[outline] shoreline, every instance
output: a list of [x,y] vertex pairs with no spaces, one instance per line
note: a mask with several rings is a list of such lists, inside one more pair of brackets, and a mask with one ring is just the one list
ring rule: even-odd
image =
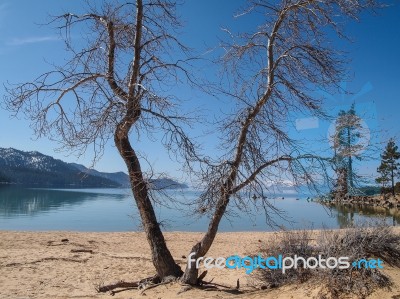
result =
[[315,201],[323,205],[332,206],[332,205],[355,206],[375,207],[379,208],[392,209],[400,209],[400,194],[396,194],[395,196],[391,195],[366,195],[348,196],[337,198],[326,199],[317,197]]
[[[78,298],[82,299],[95,298],[110,298],[110,293],[97,293],[94,287],[119,281],[135,281],[153,275],[155,271],[152,264],[147,241],[143,232],[90,232],[50,231],[31,232],[27,231],[0,231],[0,298],[24,299],[29,298]],[[161,298],[165,299],[180,298],[186,299],[201,298],[249,298],[253,299],[270,298],[310,298],[310,295],[318,293],[319,287],[308,283],[291,285],[276,289],[257,290],[252,287],[250,277],[241,269],[230,270],[229,269],[209,269],[208,280],[215,278],[213,282],[235,287],[239,278],[242,294],[234,294],[222,291],[193,290],[177,295],[182,286],[176,283],[166,286],[161,286],[145,292],[148,298]],[[206,257],[228,256],[233,254],[246,255],[256,252],[260,243],[279,238],[280,232],[224,232],[218,234]],[[166,232],[164,235],[168,246],[174,258],[183,269],[186,265],[186,258],[192,246],[203,236],[204,232]],[[387,267],[384,271],[393,279],[394,285],[391,291],[380,289],[367,298],[389,298],[393,295],[400,295],[400,270]],[[124,299],[137,298],[138,290],[130,290],[116,294],[113,298]],[[400,228],[394,227],[395,232],[400,233]],[[316,233],[321,230],[312,230]]]

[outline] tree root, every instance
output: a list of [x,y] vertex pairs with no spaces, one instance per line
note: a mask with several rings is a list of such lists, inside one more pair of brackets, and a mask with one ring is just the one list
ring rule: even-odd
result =
[[[171,276],[167,276],[162,280],[156,275],[137,281],[131,282],[120,281],[114,284],[106,285],[97,287],[96,291],[100,293],[104,293],[109,292],[113,296],[118,293],[129,290],[135,289],[139,290],[139,294],[143,295],[145,291],[164,285],[166,285],[177,281],[179,278]],[[206,281],[203,280],[207,273],[205,270],[199,277],[197,285],[182,284],[182,289],[176,293],[178,295],[194,288],[200,289],[206,291],[212,291],[224,289],[224,291],[237,294],[241,293],[239,290],[239,282],[237,282],[236,288],[229,286],[211,282],[214,280]]]
[[[114,284],[107,285],[96,288],[96,292],[103,293],[111,291],[111,294],[114,295],[114,294],[125,290],[134,289],[138,289],[149,283],[159,283],[160,281],[159,277],[156,275],[143,279],[138,281],[133,282],[129,282],[121,281]],[[116,291],[112,291],[118,288],[123,288],[123,290]]]
[[209,281],[205,281],[203,280],[207,273],[207,271],[205,271],[199,276],[198,281],[199,282],[195,285],[187,284],[181,284],[183,287],[177,293],[177,295],[181,294],[194,288],[200,289],[206,291],[221,291],[221,288],[225,289],[222,291],[228,292],[234,294],[239,294],[243,293],[239,290],[240,286],[239,278],[237,281],[236,289],[231,286],[223,285],[224,284],[213,283],[214,278],[213,278]]
[[156,284],[151,284],[146,286],[142,289],[140,290],[139,294],[141,295],[146,291],[153,288],[163,285],[169,284],[174,281],[166,280],[168,281],[164,281]]
[[183,293],[192,289],[193,289],[193,287],[189,285],[185,285],[187,286],[183,286],[182,289],[177,292],[177,295],[179,295]]
[[205,271],[199,276],[197,281],[200,283],[202,283],[204,278],[205,278],[206,274],[207,276],[208,271],[207,270]]
[[[129,290],[135,289],[139,290],[139,294],[141,295],[148,290],[162,285],[166,285],[171,283],[177,281],[178,277],[170,276],[165,277],[161,282],[160,278],[156,275],[150,277],[140,280],[141,281],[129,282],[121,281],[114,284],[107,285],[96,287],[96,291],[100,293],[104,293],[109,292],[113,297],[117,293]],[[121,290],[114,290],[119,289]]]
[[139,282],[127,282],[121,281],[114,284],[107,285],[96,288],[96,291],[100,293],[104,293],[119,288],[137,288],[139,284]]
[[242,294],[242,293],[237,287],[235,288],[231,286],[224,285],[216,283],[208,282],[204,282],[203,280],[202,284],[196,285],[183,285],[183,287],[177,293],[177,295],[181,294],[185,292],[195,288],[198,289],[205,291],[220,291],[227,292],[233,294]]

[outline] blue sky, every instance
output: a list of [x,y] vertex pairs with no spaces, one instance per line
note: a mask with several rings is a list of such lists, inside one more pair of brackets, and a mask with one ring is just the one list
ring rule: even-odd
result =
[[[400,6],[398,2],[376,15],[364,14],[360,22],[350,24],[345,28],[354,41],[345,47],[352,62],[347,66],[352,81],[346,84],[346,89],[354,93],[357,97],[335,95],[329,98],[325,106],[333,115],[341,109],[347,109],[354,100],[358,109],[363,116],[368,126],[374,131],[379,131],[378,141],[386,142],[392,135],[400,144],[400,55]],[[41,26],[49,19],[49,15],[61,14],[67,11],[82,12],[81,1],[59,1],[45,0],[39,1],[0,1],[0,83],[14,83],[28,81],[50,68],[47,62],[63,63],[64,51],[63,42],[59,40],[57,31],[51,26]],[[188,0],[178,10],[185,24],[182,37],[186,43],[200,53],[218,45],[218,37],[224,35],[220,28],[225,27],[243,30],[255,27],[255,20],[248,17],[236,19],[232,17],[244,1],[214,0]],[[12,147],[23,150],[36,150],[63,160],[89,165],[92,157],[90,152],[79,159],[66,153],[54,152],[57,144],[46,139],[34,140],[28,123],[21,115],[18,119],[10,118],[10,113],[0,108],[0,147]],[[171,161],[169,157],[157,142],[152,142],[142,139],[139,148],[148,155],[149,159],[158,172],[167,172],[177,178],[182,178],[178,163]],[[204,108],[207,114],[219,117],[226,107],[224,100],[218,101],[210,96],[184,89],[178,92],[188,100],[187,106]],[[298,138],[313,138],[317,136],[325,139],[330,124],[323,121],[307,120],[298,120],[299,130],[293,133]],[[102,159],[98,163],[96,168],[103,171],[124,171],[125,167],[115,148],[109,143]],[[212,151],[216,140],[210,137],[209,142],[204,147]],[[198,126],[193,132],[200,134],[208,128]],[[365,166],[365,171],[375,170],[376,164]],[[216,69],[209,66],[205,71],[215,75]],[[3,97],[4,91],[0,85],[0,96]],[[344,44],[338,41],[338,45]]]

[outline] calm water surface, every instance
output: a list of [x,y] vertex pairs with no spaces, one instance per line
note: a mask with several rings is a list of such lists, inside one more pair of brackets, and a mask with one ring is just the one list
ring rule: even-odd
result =
[[[77,190],[65,189],[32,189],[0,186],[0,230],[61,230],[84,231],[131,231],[140,230],[139,219],[132,196],[129,189],[81,189]],[[298,200],[292,194],[271,198],[270,203],[285,213],[281,216],[273,215],[272,219],[280,226],[289,229],[330,227],[328,228],[343,228],[355,221],[362,221],[370,219],[384,219],[390,224],[400,223],[400,216],[396,211],[380,210],[369,208],[355,208],[335,207],[330,210],[320,204],[308,201],[304,198],[297,196]],[[171,208],[161,207],[156,205],[155,209],[157,216],[165,231],[205,231],[209,222],[206,216],[200,218],[192,216],[188,208],[181,205],[176,205]],[[260,207],[251,210],[249,215],[238,211],[236,207],[231,207],[232,213],[228,218],[224,218],[220,226],[220,231],[271,231],[279,228],[267,225],[264,210]],[[182,202],[189,202],[195,199],[199,193],[195,191],[186,191],[182,193],[170,190],[168,195]]]

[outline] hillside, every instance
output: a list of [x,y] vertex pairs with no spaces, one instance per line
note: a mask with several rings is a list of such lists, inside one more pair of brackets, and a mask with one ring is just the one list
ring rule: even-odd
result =
[[111,180],[83,173],[74,167],[64,162],[42,154],[38,152],[25,152],[10,148],[8,149],[0,148],[0,179],[5,182],[14,184],[38,187],[110,187],[119,187],[119,184]]
[[[129,177],[126,173],[122,172],[109,173],[101,172],[94,169],[90,169],[80,164],[70,163],[70,165],[76,168],[81,172],[89,174],[93,176],[105,178],[117,183],[123,187],[129,187],[130,185],[129,181]],[[184,189],[189,187],[185,184],[177,182],[170,178],[161,178],[157,179],[150,179],[149,181],[155,189]]]
[[[83,188],[104,188],[129,187],[129,176],[123,172],[109,173],[100,172],[93,169],[89,169],[82,165],[74,163],[68,163],[43,154],[36,151],[26,152],[10,148],[0,148],[0,183],[15,184],[36,187],[60,187]],[[188,186],[176,182],[167,178],[152,181],[156,188],[165,188],[169,189],[184,188]]]

